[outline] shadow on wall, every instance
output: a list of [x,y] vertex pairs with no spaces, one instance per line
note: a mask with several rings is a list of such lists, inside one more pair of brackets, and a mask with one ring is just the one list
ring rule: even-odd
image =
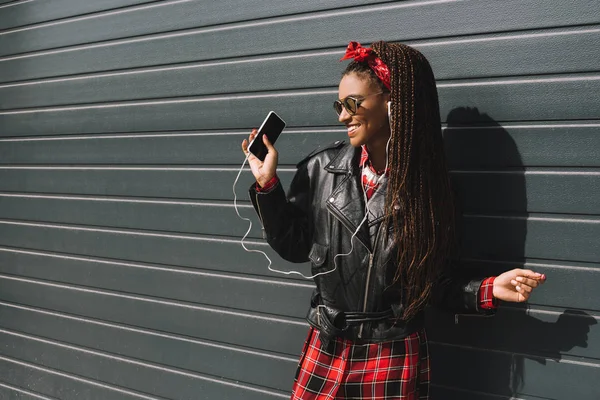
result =
[[[526,304],[502,306],[494,318],[471,316],[460,317],[457,325],[452,314],[430,309],[427,316],[428,333],[431,344],[432,368],[432,399],[448,399],[461,393],[461,398],[478,398],[479,394],[453,391],[449,392],[447,388],[459,388],[482,393],[491,393],[508,397],[517,396],[525,390],[532,396],[542,382],[528,383],[525,374],[525,359],[532,359],[541,369],[548,359],[560,360],[563,354],[577,347],[587,348],[587,334],[596,320],[584,311],[567,310],[556,319],[555,314],[529,312]],[[513,138],[495,120],[473,108],[456,108],[449,113],[444,138],[448,160],[452,174],[453,185],[463,212],[462,225],[462,267],[473,276],[497,275],[512,268],[524,268],[527,231],[527,198],[523,163]],[[566,386],[563,393],[553,393],[552,398],[572,398]],[[501,174],[481,174],[473,171],[506,171]],[[496,218],[507,214],[512,218]],[[493,349],[499,351],[483,351],[478,349]]]

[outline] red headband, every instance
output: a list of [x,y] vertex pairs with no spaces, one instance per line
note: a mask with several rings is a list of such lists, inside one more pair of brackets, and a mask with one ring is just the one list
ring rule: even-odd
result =
[[353,58],[356,62],[362,62],[367,61],[369,66],[389,90],[390,88],[390,75],[388,67],[385,64],[376,54],[371,48],[364,48],[357,42],[353,41],[348,44],[345,55],[340,60],[340,61]]

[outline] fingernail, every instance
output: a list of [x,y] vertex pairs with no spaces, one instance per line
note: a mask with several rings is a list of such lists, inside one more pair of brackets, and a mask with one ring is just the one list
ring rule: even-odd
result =
[[546,275],[544,274],[542,274],[541,277],[541,279],[545,280],[546,279]]
[[520,282],[524,281],[523,280],[523,278],[519,276],[520,277],[516,277],[516,280]]
[[520,286],[516,286],[516,290],[519,291],[521,291],[521,287]]
[[515,285],[515,286],[519,283],[517,281],[513,280],[511,280],[511,284]]

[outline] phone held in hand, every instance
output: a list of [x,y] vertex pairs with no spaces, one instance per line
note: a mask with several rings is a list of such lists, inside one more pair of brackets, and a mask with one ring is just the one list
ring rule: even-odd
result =
[[270,142],[274,144],[283,130],[286,124],[274,111],[270,111],[269,113],[259,128],[257,134],[250,144],[249,147],[249,151],[263,162],[268,151],[263,141],[262,135],[266,135]]

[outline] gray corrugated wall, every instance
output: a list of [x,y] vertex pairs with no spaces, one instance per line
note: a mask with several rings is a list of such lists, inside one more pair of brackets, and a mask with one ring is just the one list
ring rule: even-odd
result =
[[[464,265],[486,275],[521,265],[546,273],[550,279],[526,307],[504,306],[493,319],[454,316],[432,312],[429,319],[434,373],[434,399],[600,399],[600,239],[600,7],[597,1],[316,1],[233,0],[225,1],[28,0],[0,3],[0,399],[268,399],[287,398],[307,326],[303,320],[312,284],[269,273],[262,255],[244,253],[238,241],[248,226],[234,215],[232,185],[242,158],[238,143],[273,108],[285,118],[289,127],[279,142],[282,180],[289,184],[296,161],[319,144],[345,138],[331,107],[343,63],[337,63],[348,41],[398,40],[416,46],[430,59],[438,80],[447,149],[464,214]],[[268,251],[245,195],[251,176],[246,172],[237,188],[243,215],[253,218],[250,246]],[[278,268],[296,268],[269,252]]]

